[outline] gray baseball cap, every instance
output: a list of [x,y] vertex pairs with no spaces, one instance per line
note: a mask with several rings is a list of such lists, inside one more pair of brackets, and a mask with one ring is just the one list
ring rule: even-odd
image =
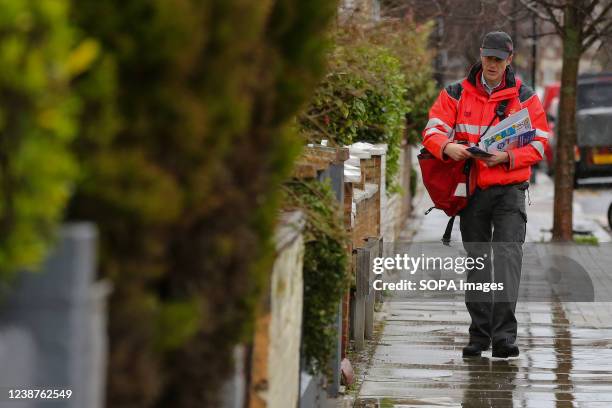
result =
[[481,56],[492,56],[506,60],[513,52],[513,43],[511,37],[507,33],[500,31],[495,32],[489,32],[484,36],[481,47],[482,49]]

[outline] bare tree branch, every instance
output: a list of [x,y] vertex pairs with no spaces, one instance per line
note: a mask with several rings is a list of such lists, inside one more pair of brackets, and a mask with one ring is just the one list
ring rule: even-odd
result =
[[558,20],[557,20],[555,12],[550,4],[546,2],[539,0],[540,2],[544,7],[548,15],[551,16],[553,24],[555,25],[555,29],[559,30],[560,35],[563,35],[563,30],[562,26]]
[[[538,0],[537,0],[537,4],[538,3],[546,7],[546,8],[553,9],[563,10],[565,6],[565,3],[557,3],[548,1]],[[596,0],[594,1],[598,1],[600,0]]]
[[[539,38],[554,35],[556,36],[560,34],[556,31],[551,31],[549,32],[542,33],[536,34],[536,36],[534,37]],[[533,36],[530,35],[526,37],[532,38]]]
[[[559,35],[563,36],[563,29],[561,23],[558,21],[553,9],[550,5],[547,6],[544,2],[535,0],[519,0],[521,4],[539,18],[543,20],[548,21],[552,23],[559,34]],[[538,8],[538,4],[542,4],[545,10],[544,12]]]
[[599,4],[600,0],[592,0],[587,6],[584,11],[586,15],[591,15],[597,5]]
[[537,6],[538,2],[533,0],[519,0],[520,3],[532,13],[536,15],[539,18],[543,20],[550,21],[555,16],[551,16],[543,12],[537,8]]
[[612,47],[607,43],[603,41],[602,41],[595,52],[603,55],[605,59],[603,60],[604,65],[609,65],[612,60]]
[[583,52],[593,45],[597,40],[601,39],[606,36],[609,36],[612,32],[612,20],[610,20],[603,28],[602,30],[595,29],[595,33],[594,33],[587,39],[583,40],[582,50]]
[[510,12],[508,12],[504,11],[504,7],[507,3],[508,2],[503,2],[505,3],[500,4],[498,10],[500,15],[504,17],[507,21],[512,22],[520,21],[521,19],[520,13],[525,9],[524,8],[516,7],[517,8],[512,7]]
[[612,8],[612,1],[610,1],[602,10],[598,16],[584,29],[583,33],[583,37],[585,41],[589,41],[591,35],[596,35],[597,27],[599,24],[605,20],[607,15]]

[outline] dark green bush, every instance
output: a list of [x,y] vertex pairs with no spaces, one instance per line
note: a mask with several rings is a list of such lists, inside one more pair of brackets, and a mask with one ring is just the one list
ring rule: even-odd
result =
[[406,111],[405,94],[405,78],[401,71],[400,61],[386,48],[368,43],[337,45],[332,55],[329,72],[318,88],[307,110],[299,118],[304,133],[310,138],[327,138],[339,145],[351,144],[359,141],[388,144],[386,175],[388,188],[392,191],[398,188],[395,178],[399,168],[399,154],[404,124],[404,115]]
[[325,0],[308,1],[288,0],[248,2],[233,0],[126,1],[115,0],[75,0],[73,13],[83,36],[97,38],[103,50],[93,69],[81,76],[75,84],[85,99],[82,136],[74,145],[85,172],[70,208],[70,217],[92,219],[100,225],[102,274],[114,282],[109,321],[110,349],[108,407],[191,407],[218,406],[217,393],[230,371],[233,346],[251,338],[255,308],[266,285],[273,254],[271,238],[276,218],[280,183],[284,181],[299,150],[298,138],[287,126],[322,76],[326,46],[325,29],[332,19],[336,2]]
[[342,222],[338,222],[342,216],[340,206],[329,183],[314,181],[293,181],[286,184],[286,194],[285,207],[302,209],[306,216],[305,235],[305,248],[303,272],[304,284],[304,294],[302,354],[311,373],[323,373],[330,376],[328,363],[335,352],[338,331],[334,325],[337,315],[339,301],[349,284],[347,246],[348,238]]
[[431,66],[431,54],[426,50],[431,25],[418,26],[408,20],[386,20],[365,28],[357,26],[344,27],[337,32],[335,49],[330,58],[330,68],[306,111],[300,117],[301,132],[309,141],[318,141],[325,138],[339,145],[345,145],[360,141],[388,144],[386,177],[388,190],[392,192],[400,191],[396,179],[399,168],[399,155],[404,127],[408,143],[415,144],[420,140],[420,133],[428,120],[428,111],[436,95],[435,83],[432,79]]

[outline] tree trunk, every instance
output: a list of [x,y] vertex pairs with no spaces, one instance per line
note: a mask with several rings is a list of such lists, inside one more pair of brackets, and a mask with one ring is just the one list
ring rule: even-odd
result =
[[575,166],[574,157],[574,148],[577,138],[576,115],[576,94],[578,70],[581,53],[583,15],[577,11],[580,0],[568,1],[564,11],[563,61],[562,70],[559,109],[558,138],[556,147],[555,176],[554,216],[553,231],[553,241],[569,241],[573,240],[572,211]]

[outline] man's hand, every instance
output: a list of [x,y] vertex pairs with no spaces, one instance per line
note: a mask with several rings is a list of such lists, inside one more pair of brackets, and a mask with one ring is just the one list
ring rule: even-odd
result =
[[472,158],[473,157],[470,152],[467,151],[468,146],[454,143],[451,142],[446,145],[443,151],[444,155],[445,154],[451,158],[456,161]]
[[489,157],[483,158],[478,158],[481,160],[489,167],[492,167],[509,161],[509,156],[507,152],[493,151],[494,152],[490,152],[494,155]]

